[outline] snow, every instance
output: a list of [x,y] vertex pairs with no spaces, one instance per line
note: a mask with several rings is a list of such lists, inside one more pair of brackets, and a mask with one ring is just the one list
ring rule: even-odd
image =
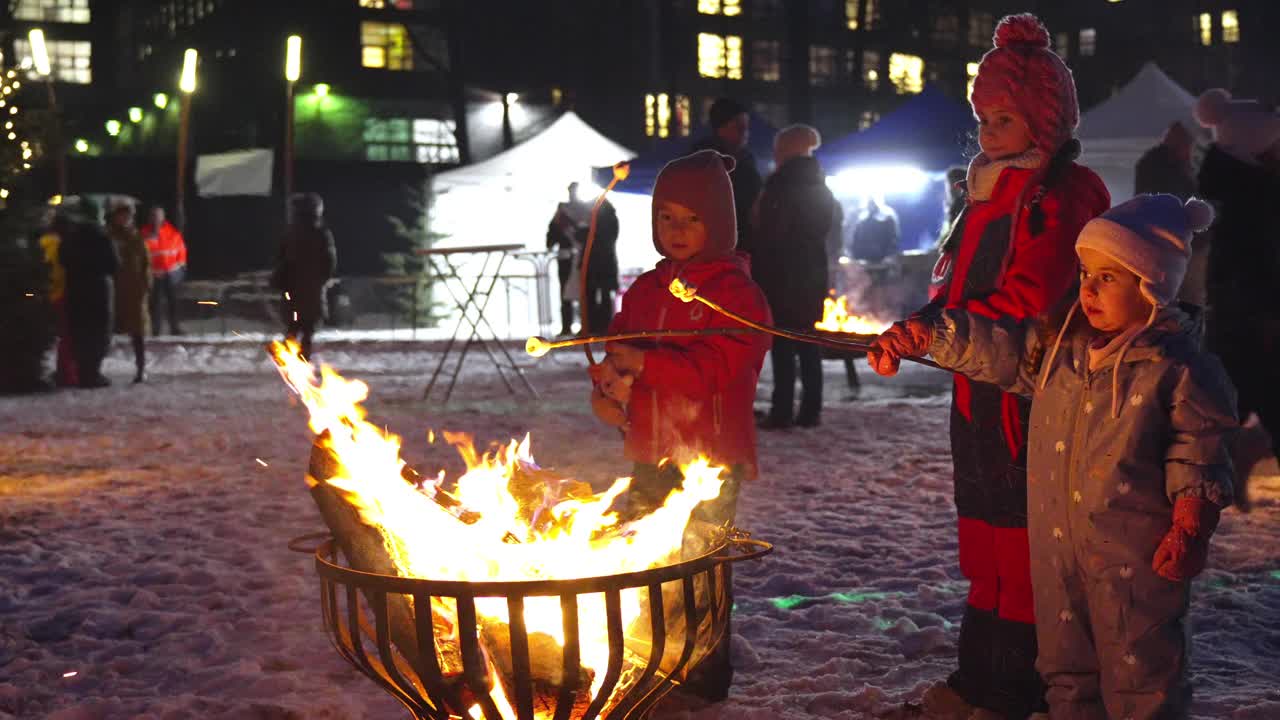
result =
[[[304,419],[256,341],[233,337],[216,341],[166,339],[152,344],[151,381],[130,387],[131,359],[121,344],[106,364],[113,387],[0,400],[0,718],[94,719],[103,718],[395,718],[408,714],[385,693],[338,658],[321,629],[317,581],[309,558],[286,549],[288,539],[323,528],[303,481],[310,439]],[[677,720],[914,717],[924,688],[950,671],[966,589],[956,564],[947,434],[947,381],[941,373],[913,365],[892,381],[873,377],[860,362],[864,386],[858,399],[850,399],[839,363],[830,362],[823,427],[761,435],[762,478],[744,490],[738,524],[777,546],[772,557],[737,566],[734,650],[737,673],[731,700],[709,708],[673,699],[656,716]],[[526,363],[541,402],[512,401],[478,355],[447,408],[419,400],[439,345],[327,335],[316,346],[321,359],[371,385],[370,416],[406,437],[406,454],[418,465],[459,467],[450,449],[425,444],[427,428],[473,431],[480,440],[503,440],[533,431],[533,451],[542,464],[588,480],[626,474],[619,440],[590,417],[581,353],[562,353]],[[1196,586],[1193,603],[1195,717],[1245,720],[1280,717],[1280,625],[1280,473],[1269,459],[1254,471],[1251,512],[1227,511],[1215,540],[1210,568]]]

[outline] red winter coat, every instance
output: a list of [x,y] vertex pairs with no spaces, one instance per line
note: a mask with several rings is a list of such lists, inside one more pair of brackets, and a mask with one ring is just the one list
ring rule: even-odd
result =
[[[635,462],[656,463],[664,458],[687,459],[701,452],[723,466],[742,465],[748,478],[757,474],[756,433],[753,411],[757,382],[771,340],[763,334],[661,338],[646,349],[643,371],[632,386],[628,412],[630,428],[625,437],[625,455]],[[621,312],[614,318],[610,333],[671,329],[733,328],[742,326],[698,302],[685,303],[671,294],[667,288],[676,274],[698,288],[699,294],[729,310],[761,323],[771,323],[767,300],[751,278],[748,257],[742,252],[718,259],[680,264],[665,258],[654,269],[639,277],[623,296]]]
[[[1011,249],[1009,220],[1022,190],[1034,174],[1034,170],[1012,167],[1003,169],[988,200],[971,202],[964,213],[961,241],[951,254],[940,261],[940,266],[950,260],[950,279],[941,292],[947,308],[961,308],[993,319],[1004,315],[1020,319],[1048,313],[1073,286],[1078,275],[1075,242],[1084,225],[1110,207],[1110,196],[1102,180],[1091,170],[1074,163],[1042,198],[1043,228],[1033,238],[1029,220],[1032,192],[1027,193]],[[1017,457],[1025,434],[1017,413],[1017,397],[1006,393],[1002,399],[1002,416],[1005,439],[1013,457]],[[968,379],[955,375],[955,402],[966,420],[971,420]]]

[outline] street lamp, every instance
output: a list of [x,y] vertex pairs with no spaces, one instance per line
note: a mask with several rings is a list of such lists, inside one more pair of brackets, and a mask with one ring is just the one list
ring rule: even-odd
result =
[[290,35],[286,41],[286,54],[284,71],[286,82],[285,140],[283,156],[283,190],[287,215],[288,202],[293,192],[294,174],[293,162],[294,150],[294,104],[295,86],[301,75],[301,64],[302,38],[297,35]]
[[181,96],[180,123],[178,136],[175,217],[179,230],[185,231],[185,196],[187,151],[191,104],[191,95],[195,92],[197,84],[196,71],[198,60],[198,51],[192,47],[185,50],[179,85]]
[[55,157],[56,170],[57,194],[65,196],[67,191],[67,178],[65,154],[61,144],[61,124],[51,66],[44,31],[40,28],[31,28],[28,36],[34,67],[37,73],[45,78],[49,104],[49,111],[52,116],[50,145]]

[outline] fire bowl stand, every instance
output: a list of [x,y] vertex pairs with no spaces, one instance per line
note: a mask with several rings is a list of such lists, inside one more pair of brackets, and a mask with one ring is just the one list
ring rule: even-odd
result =
[[[340,561],[337,544],[326,532],[294,539],[289,548],[308,553],[304,547],[326,537],[314,550],[316,570],[321,580],[321,605],[325,627],[338,654],[400,701],[416,720],[503,719],[492,694],[502,692],[490,671],[496,660],[509,670],[509,684],[514,690],[510,705],[519,720],[641,720],[722,639],[729,620],[728,564],[766,556],[773,546],[740,533],[731,534],[709,553],[676,564],[630,573],[569,580],[493,582],[440,581],[360,572]],[[525,626],[525,600],[532,597],[558,597],[563,623],[564,649],[553,654],[564,665],[553,669],[559,685],[549,689],[535,681],[535,674],[546,676],[546,668],[534,668],[530,647],[539,645]],[[604,594],[609,660],[603,681],[593,694],[580,667],[579,598],[590,593]],[[480,644],[476,598],[504,599],[509,615],[509,657],[496,658]],[[643,616],[630,628],[633,634],[648,635],[637,642],[623,626],[622,591],[648,591]],[[396,634],[393,607],[410,608],[413,648],[404,653],[405,633]],[[457,630],[445,639],[433,619],[443,603],[456,614]],[[442,643],[456,645],[452,667],[442,667]],[[629,653],[630,667],[624,674],[624,653]]]

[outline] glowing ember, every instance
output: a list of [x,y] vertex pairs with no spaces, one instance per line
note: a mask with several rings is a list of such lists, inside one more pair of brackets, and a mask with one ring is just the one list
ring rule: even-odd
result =
[[878,335],[890,327],[891,323],[867,316],[851,315],[847,307],[846,297],[842,296],[837,298],[828,297],[824,301],[824,312],[822,320],[815,323],[815,329],[831,332],[865,335]]
[[[595,493],[584,483],[560,477],[539,468],[532,459],[529,436],[482,455],[476,452],[469,436],[445,432],[445,439],[457,448],[468,468],[451,491],[445,491],[445,473],[416,485],[404,480],[399,438],[367,422],[361,404],[369,393],[365,383],[346,380],[328,367],[321,367],[319,383],[310,364],[298,357],[296,344],[273,343],[270,350],[281,374],[308,409],[310,427],[337,460],[336,472],[324,482],[342,492],[366,524],[376,527],[400,576],[461,581],[561,580],[628,573],[679,561],[686,527],[696,506],[719,495],[722,469],[701,458],[683,467],[684,481],[661,508],[623,525],[609,508],[630,485],[630,478],[616,479],[605,492]],[[581,597],[578,607],[581,665],[590,675],[593,695],[602,686],[610,654],[605,599],[600,592]],[[559,597],[528,597],[523,610],[527,633],[545,635],[564,648],[564,622]],[[503,598],[476,598],[482,643],[491,629],[507,633],[508,604]],[[629,628],[643,613],[639,589],[621,593],[623,628]],[[499,683],[491,694],[504,717],[515,717]],[[443,505],[464,509],[470,520],[465,522]],[[445,616],[455,613],[451,603],[442,603]],[[613,697],[626,689],[620,682]],[[452,502],[439,503],[442,494]]]

